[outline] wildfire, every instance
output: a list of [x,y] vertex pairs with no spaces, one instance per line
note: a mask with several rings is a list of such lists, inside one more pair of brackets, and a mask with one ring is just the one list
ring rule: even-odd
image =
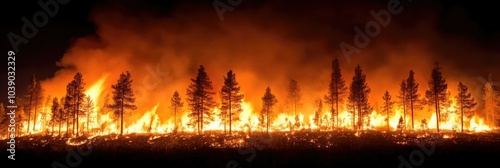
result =
[[[91,98],[94,102],[97,102],[99,101],[99,98],[103,90],[103,85],[109,75],[110,74],[106,74],[102,77],[89,88],[85,91],[85,94]],[[94,108],[97,109],[97,107],[96,103],[94,103]]]
[[475,116],[473,116],[470,121],[470,125],[469,130],[471,131],[478,132],[491,131],[492,129],[484,123],[484,120]]
[[[304,111],[315,111],[313,110],[303,109],[295,115],[289,112],[274,112],[271,116],[269,132],[284,132],[302,130],[315,130],[326,131],[334,129],[353,129],[353,117],[352,113],[344,110],[339,113],[338,118],[338,124],[331,121],[332,115],[330,111],[323,111],[317,120],[314,113],[301,113]],[[119,121],[113,112],[102,106],[106,80],[108,79],[109,74],[105,74],[95,82],[84,92],[94,103],[88,119],[85,117],[79,122],[85,130],[85,135],[92,136],[115,134],[119,133],[120,124]],[[179,113],[179,123],[176,127],[173,121],[173,117],[163,118],[159,115],[158,107],[162,106],[162,101],[158,103],[145,112],[134,120],[124,120],[124,134],[167,134],[175,131],[191,133],[196,133],[196,129],[188,124],[190,120],[188,114],[190,113],[186,111]],[[411,130],[411,119],[408,111],[404,115],[402,107],[395,107],[390,116],[375,110],[365,116],[363,129],[368,130],[374,130],[387,131],[388,127],[392,131],[400,129],[400,118],[406,118],[404,130]],[[232,122],[232,130],[236,132],[241,132],[264,131],[265,126],[259,121],[260,111],[255,110],[250,102],[242,100],[242,112],[235,116]],[[455,99],[451,99],[451,104],[441,110],[441,114],[440,129],[454,131],[460,130],[461,122],[460,117],[462,116],[457,112]],[[39,108],[41,112],[37,114],[34,129],[31,134],[48,132],[49,133],[58,132],[58,129],[50,127],[51,120],[50,105]],[[464,118],[464,129],[468,132],[483,132],[496,130],[495,128],[486,124],[483,118],[475,115],[470,118]],[[216,107],[211,110],[215,120],[204,126],[204,131],[217,131],[222,132],[229,129],[229,123],[224,127],[224,122],[221,116],[219,107]],[[415,131],[431,129],[436,129],[436,113],[429,111],[431,114],[429,118],[425,118],[428,122],[424,129],[422,125],[421,118],[414,119]],[[77,145],[82,142],[67,141],[71,145]],[[60,132],[66,132],[66,128],[63,125]],[[23,130],[28,130],[27,125],[25,121]],[[426,112],[423,110],[416,113]],[[85,122],[89,122],[87,126]]]
[[130,133],[165,133],[167,132],[166,127],[165,125],[161,125],[160,120],[157,113],[157,109],[159,105],[159,102],[158,104],[154,106],[151,110],[148,111],[132,125],[128,126],[125,132]]
[[381,114],[376,111],[372,111],[372,112],[369,116],[370,120],[369,121],[370,126],[367,128],[364,129],[380,129],[386,125],[386,118],[385,116]]

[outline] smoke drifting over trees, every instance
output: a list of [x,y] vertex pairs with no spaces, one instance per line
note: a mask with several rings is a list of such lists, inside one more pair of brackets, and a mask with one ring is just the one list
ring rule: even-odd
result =
[[[386,2],[372,2],[362,5],[358,2],[327,2],[319,1],[312,3],[288,2],[257,2],[242,3],[234,12],[226,12],[224,22],[220,21],[211,5],[199,3],[180,3],[172,5],[172,10],[165,12],[139,2],[131,2],[121,5],[97,4],[88,18],[95,24],[96,34],[75,39],[67,51],[57,64],[62,67],[53,78],[44,81],[44,88],[58,97],[65,92],[59,85],[61,81],[65,83],[69,82],[75,72],[82,72],[88,82],[101,78],[103,73],[112,74],[104,86],[108,86],[118,79],[118,74],[126,70],[138,75],[135,80],[134,89],[137,95],[138,111],[147,111],[158,102],[146,100],[163,100],[176,90],[181,90],[180,95],[186,95],[184,91],[199,65],[204,65],[208,75],[215,79],[219,79],[230,69],[238,75],[238,81],[246,101],[252,102],[253,109],[261,109],[260,101],[261,93],[256,91],[270,86],[278,99],[286,99],[286,87],[290,78],[300,81],[303,102],[305,113],[313,113],[316,105],[313,100],[323,97],[328,91],[328,84],[331,74],[331,59],[338,58],[344,79],[348,79],[354,75],[352,69],[359,63],[368,77],[367,81],[372,89],[369,103],[380,102],[384,92],[398,93],[398,81],[406,77],[409,69],[415,70],[415,81],[426,82],[434,61],[440,61],[450,86],[457,86],[459,80],[469,84],[471,88],[480,87],[476,76],[495,72],[494,66],[485,65],[484,62],[495,62],[493,57],[499,50],[489,45],[481,45],[482,41],[466,36],[462,39],[444,37],[440,24],[444,21],[435,13],[441,6],[427,4],[423,2],[402,4],[406,8],[400,14],[392,16],[390,24],[381,31],[361,53],[352,57],[351,64],[346,61],[338,47],[341,41],[351,42],[355,34],[352,27],[361,26],[374,19],[370,14],[371,10],[378,11],[386,8]],[[424,117],[430,117],[429,113],[415,114],[415,120],[419,121]],[[213,80],[213,88],[221,88],[223,80]],[[168,104],[160,104],[158,111],[168,111]],[[480,55],[492,61],[473,59],[472,55]],[[284,109],[282,102],[275,110]],[[450,88],[452,95],[456,93],[456,88]],[[133,9],[136,6],[142,6],[144,10]],[[483,67],[480,71],[475,70],[479,65]],[[111,89],[107,87],[104,92],[110,93]],[[159,116],[167,117],[168,113],[163,113]],[[356,11],[346,15],[347,10]],[[424,95],[424,90],[420,89],[419,94]],[[134,115],[130,119],[136,118],[142,114]],[[453,33],[447,33],[450,37],[455,37]],[[464,24],[473,22],[467,19]],[[491,43],[498,43],[493,38]]]

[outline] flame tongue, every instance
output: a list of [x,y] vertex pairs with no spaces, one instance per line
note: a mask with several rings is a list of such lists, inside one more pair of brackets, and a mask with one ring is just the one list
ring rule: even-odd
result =
[[[102,77],[96,82],[88,89],[85,92],[86,95],[88,96],[95,102],[99,102],[99,98],[103,90],[103,85],[109,75],[107,74],[106,74]],[[94,107],[97,108],[97,107],[98,106]],[[95,104],[97,103],[93,103]]]
[[159,105],[159,103],[157,103],[152,109],[148,111],[140,118],[133,124],[127,127],[127,129],[123,132],[130,133],[166,133],[165,127],[161,125],[160,120],[157,113],[156,112]]

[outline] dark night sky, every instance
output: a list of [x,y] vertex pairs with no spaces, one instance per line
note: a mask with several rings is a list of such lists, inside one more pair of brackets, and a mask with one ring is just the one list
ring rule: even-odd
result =
[[[452,0],[434,0],[430,1],[413,0],[412,2],[401,1],[405,9],[400,15],[393,15],[393,20],[387,29],[381,32],[387,34],[380,38],[396,44],[403,39],[424,39],[427,34],[423,31],[412,31],[421,24],[426,24],[426,20],[433,20],[432,26],[426,30],[438,35],[429,38],[429,43],[435,43],[431,49],[437,55],[433,60],[440,61],[451,61],[456,69],[463,70],[474,79],[478,76],[486,77],[490,72],[493,76],[493,80],[499,78],[500,48],[500,14],[494,1]],[[97,3],[93,0],[73,0],[61,7],[59,12],[54,18],[50,18],[48,25],[39,29],[39,33],[26,44],[21,44],[19,48],[20,52],[16,57],[17,83],[18,94],[21,94],[32,73],[36,73],[40,79],[52,78],[59,67],[56,64],[77,37],[83,37],[96,34],[96,27],[90,16],[96,7],[117,6],[125,8],[129,17],[137,16],[146,11],[162,17],[167,17],[204,13],[210,20],[197,20],[194,16],[190,22],[199,22],[214,24],[221,22],[218,18],[210,0],[192,2],[180,1],[153,0],[138,2],[106,1]],[[312,1],[285,1],[243,0],[242,4],[236,7],[234,11],[225,13],[225,22],[231,22],[241,15],[256,12],[253,22],[260,22],[262,26],[286,26],[293,38],[298,38],[305,42],[314,41],[324,34],[330,48],[324,47],[327,53],[339,53],[338,44],[342,41],[352,42],[354,26],[362,26],[371,19],[369,13],[371,9],[378,10],[384,8],[389,0],[363,1],[359,0],[336,2]],[[29,18],[37,11],[41,9],[35,0],[3,1],[1,13],[2,23],[0,30],[3,34],[0,51],[6,56],[7,51],[12,49],[6,36],[8,32],[20,33],[22,25],[21,17],[25,16]],[[1,88],[6,88],[6,72],[1,72],[2,79]],[[324,33],[333,27],[338,32],[346,32],[341,35],[334,33]],[[370,60],[369,58],[354,56],[353,63],[362,59]],[[383,58],[372,64],[384,64]],[[377,40],[373,40],[371,45],[377,46]],[[6,102],[6,95],[1,97],[2,102]],[[1,65],[6,66],[4,58]],[[329,15],[342,16],[333,18]],[[469,43],[471,46],[462,46]]]

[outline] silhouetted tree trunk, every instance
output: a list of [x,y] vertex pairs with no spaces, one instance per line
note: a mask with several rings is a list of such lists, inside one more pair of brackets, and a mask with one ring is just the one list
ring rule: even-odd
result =
[[288,89],[288,93],[287,98],[288,98],[288,102],[291,103],[291,107],[293,112],[293,116],[295,117],[295,124],[294,124],[296,127],[300,125],[298,118],[297,109],[297,107],[298,105],[299,107],[302,96],[301,90],[299,86],[297,81],[291,78]]
[[124,114],[125,110],[130,109],[128,110],[133,110],[137,109],[136,105],[134,104],[135,100],[135,96],[132,89],[132,84],[133,80],[132,80],[130,72],[126,71],[125,73],[121,73],[119,79],[118,79],[116,84],[112,85],[113,93],[113,104],[111,104],[107,107],[114,111],[115,115],[118,115],[120,118],[120,135],[123,135],[123,126],[124,128],[123,122]]
[[33,74],[32,77],[32,79],[28,85],[26,93],[26,95],[25,97],[30,101],[25,102],[25,113],[27,113],[27,133],[30,134],[31,112],[33,105],[33,100],[35,97],[35,91],[36,85],[38,82],[35,76],[35,74]]
[[181,111],[182,107],[183,107],[183,103],[179,94],[177,91],[175,91],[170,101],[171,105],[171,109],[174,114],[174,131],[176,131],[178,127],[177,121],[177,117],[176,117],[178,112]]
[[[64,115],[62,116],[66,116],[64,118],[66,121],[66,137],[70,136],[69,135],[69,124],[70,120],[74,118],[72,114],[72,110],[71,99],[70,100],[69,96],[65,96],[64,99]],[[66,87],[69,88],[71,87]]]
[[383,112],[387,113],[386,114],[386,122],[388,131],[390,131],[390,127],[389,118],[392,113],[392,110],[394,103],[395,102],[391,101],[391,96],[388,91],[386,91],[383,97],[382,97],[384,101],[383,109]]
[[[404,127],[401,129],[405,129],[406,127],[406,109],[408,102],[408,88],[407,90],[408,84],[407,86],[406,80],[402,80],[402,82],[400,84],[400,91],[398,97],[400,101],[399,100],[399,104],[403,107],[403,123]],[[399,125],[398,126],[399,128]]]
[[349,101],[352,102],[357,111],[358,115],[358,129],[362,129],[363,127],[363,116],[369,112],[371,108],[368,102],[368,94],[372,91],[369,87],[366,82],[366,76],[362,71],[361,67],[358,64],[355,68],[355,73],[352,80],[350,88]]
[[236,80],[236,75],[230,70],[227,74],[227,76],[224,76],[224,84],[219,92],[222,104],[221,107],[221,113],[225,116],[229,115],[229,134],[231,134],[232,128],[232,122],[233,116],[238,114],[243,111],[242,107],[241,106],[242,100],[244,96],[240,92],[240,87],[237,81]]
[[38,108],[40,104],[43,100],[43,89],[40,82],[36,80],[34,90],[33,89],[34,112],[34,118],[32,131],[34,132],[36,131],[37,113]]
[[458,106],[459,106],[461,117],[461,132],[464,132],[464,113],[468,118],[472,117],[473,113],[472,108],[474,108],[477,104],[471,96],[471,93],[468,93],[468,87],[463,84],[461,83],[463,82],[459,82],[458,87],[458,93],[456,97]]
[[414,72],[411,70],[410,70],[408,79],[406,81],[407,87],[407,94],[408,98],[407,99],[409,104],[411,115],[412,130],[414,130],[414,108],[419,105],[419,99],[420,95],[418,93],[418,89],[419,85],[415,80],[414,76]]
[[[60,108],[59,101],[57,97],[54,97],[52,101],[51,111],[52,115],[51,123],[52,125],[52,132],[54,132],[54,127],[56,122],[59,123],[60,123],[59,108]],[[59,135],[60,133],[60,128],[59,130]]]
[[448,100],[447,93],[447,85],[446,81],[444,77],[442,77],[441,70],[441,68],[437,62],[436,62],[431,74],[431,78],[428,83],[429,84],[429,88],[426,92],[426,97],[428,101],[427,102],[435,106],[436,116],[436,123],[437,131],[439,134],[440,130],[439,128],[440,118],[440,104]]
[[72,133],[77,135],[78,137],[79,135],[79,117],[84,98],[85,97],[84,90],[85,83],[83,81],[83,77],[81,73],[77,72],[74,77],[72,81],[67,85],[66,90],[66,100],[69,105],[71,110],[67,111],[72,115],[73,125],[73,129]]
[[203,130],[203,125],[206,121],[207,124],[214,119],[213,118],[210,110],[215,107],[215,102],[213,98],[214,93],[212,83],[203,66],[200,65],[196,78],[190,80],[192,81],[187,90],[187,98],[188,104],[192,112],[188,115],[191,117],[191,124],[196,123],[198,127],[198,134],[201,134]]
[[[324,97],[326,104],[327,102],[330,106],[330,110],[332,119],[331,118],[332,124],[332,130],[334,127],[338,127],[338,123],[339,123],[338,119],[339,111],[339,101],[342,101],[342,96],[346,93],[347,89],[344,79],[342,77],[341,70],[339,66],[339,63],[337,58],[335,58],[332,62],[332,67],[331,80],[328,89],[328,94]],[[335,106],[335,111],[334,109]]]
[[263,104],[262,103],[263,108],[261,111],[261,113],[265,113],[266,117],[266,134],[269,134],[270,112],[271,113],[274,106],[278,101],[275,96],[275,95],[271,93],[271,91],[270,87],[267,87],[264,95],[261,99]]

